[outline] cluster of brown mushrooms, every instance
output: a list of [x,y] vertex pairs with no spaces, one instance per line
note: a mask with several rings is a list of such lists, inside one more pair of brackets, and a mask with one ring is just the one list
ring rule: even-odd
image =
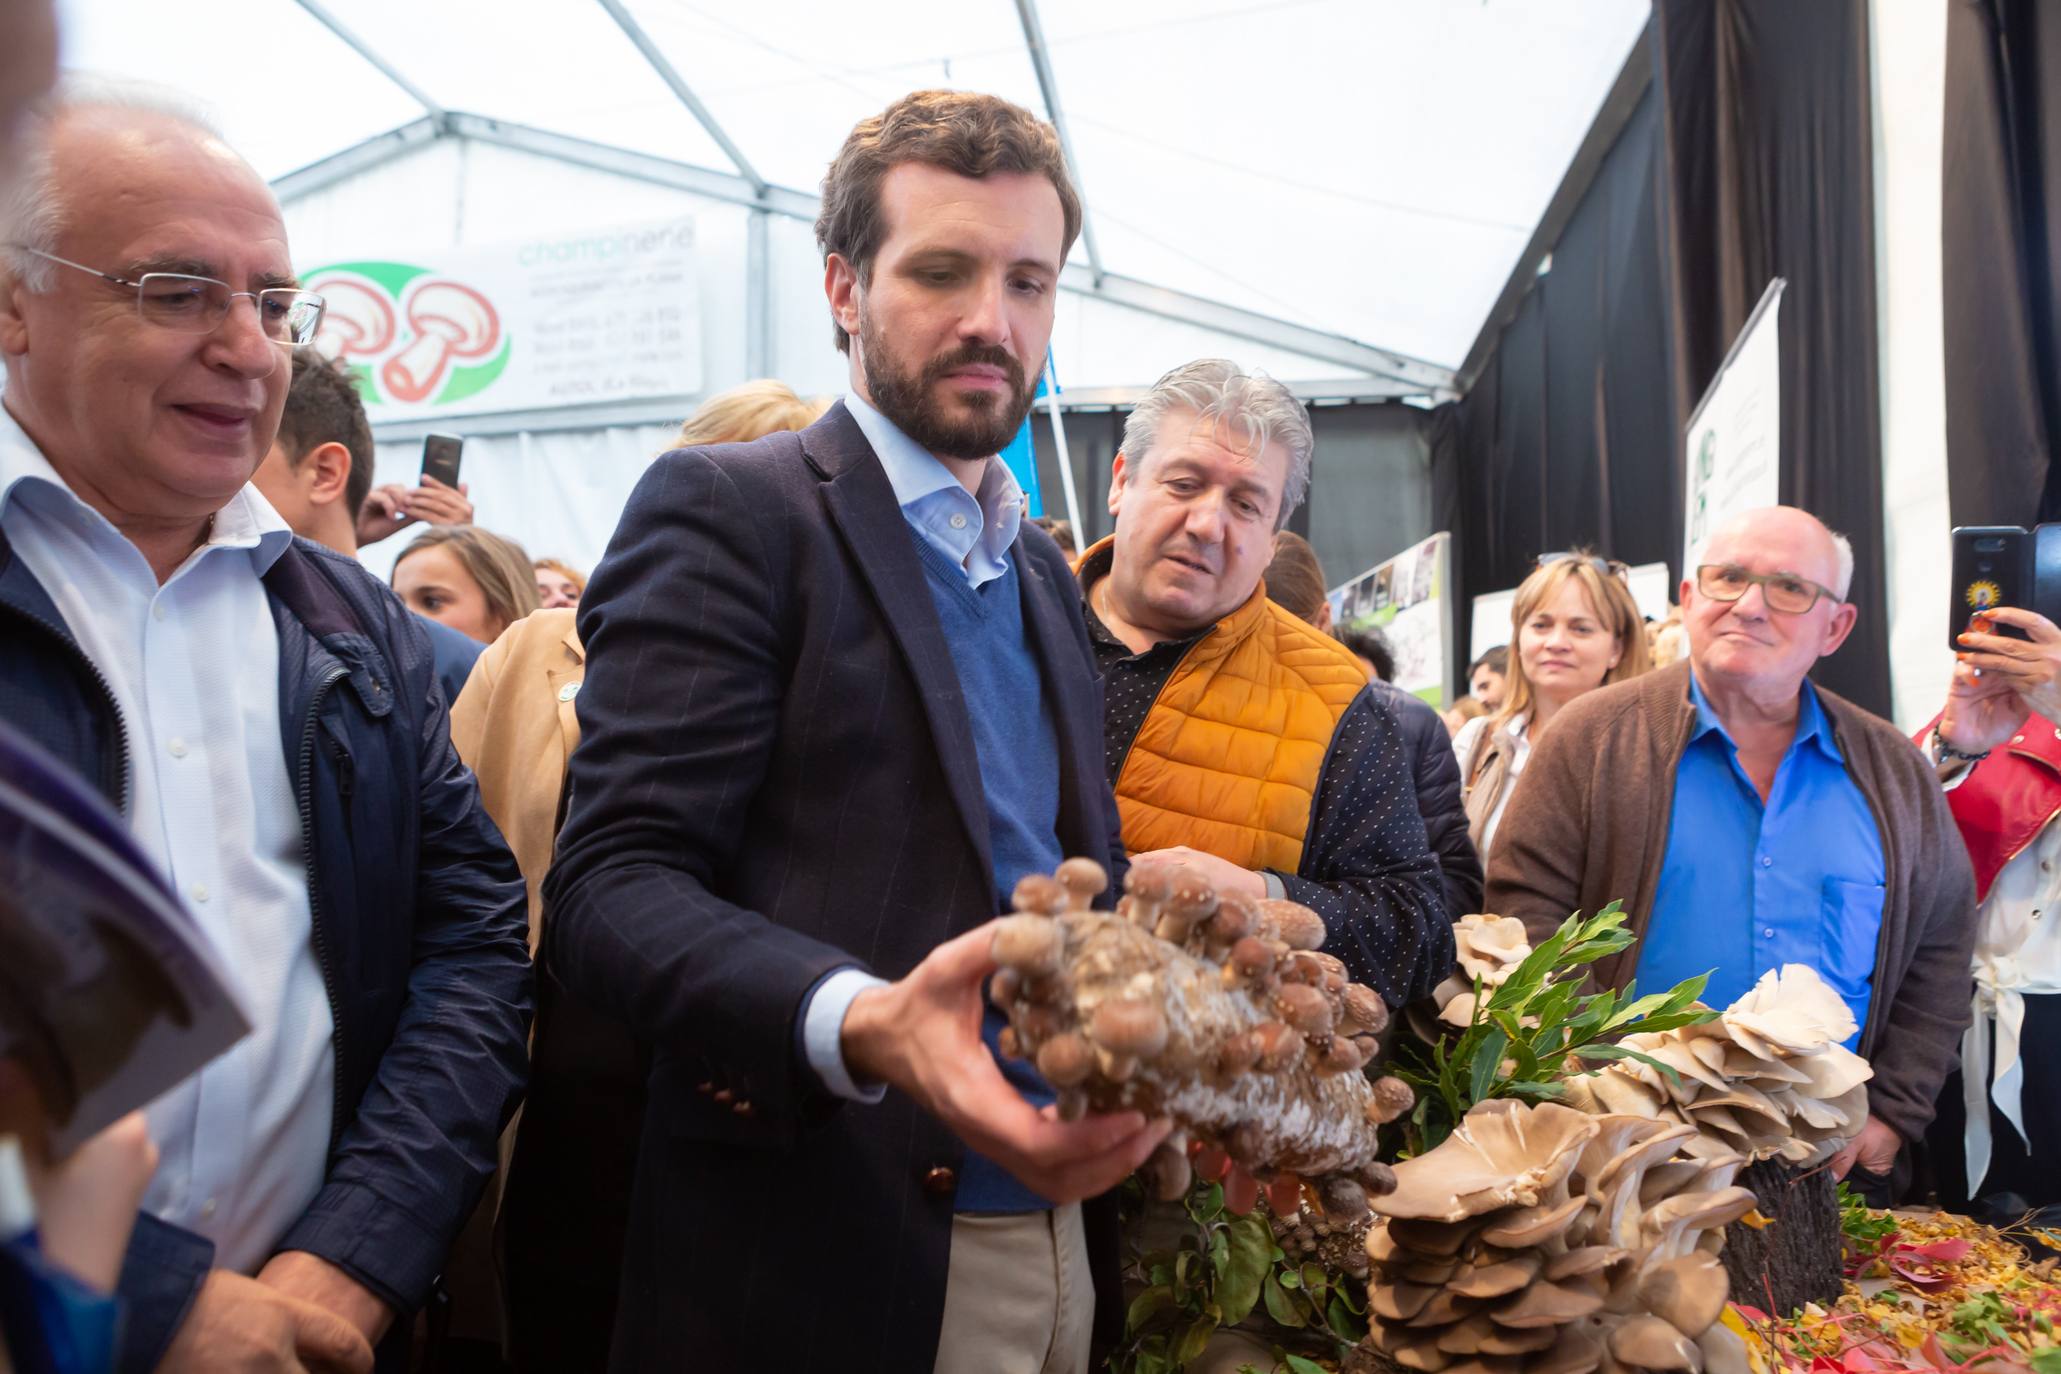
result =
[[1368,1346],[1404,1369],[1452,1374],[1579,1374],[1643,1370],[1746,1374],[1744,1345],[1718,1322],[1729,1290],[1716,1256],[1725,1225],[1754,1207],[1754,1194],[1732,1184],[1742,1159],[1683,1157],[1694,1128],[1641,1116],[1594,1115],[1559,1105],[1496,1100],[1478,1104],[1440,1146],[1396,1166],[1396,1189],[1373,1203],[1379,1217],[1366,1234],[1370,1261]]
[[1567,1101],[1588,1110],[1689,1123],[1698,1133],[1688,1152],[1712,1158],[1735,1153],[1753,1161],[1774,1157],[1805,1168],[1830,1157],[1859,1129],[1867,1114],[1868,1062],[1843,1045],[1857,1026],[1845,1002],[1809,966],[1793,964],[1764,975],[1753,989],[1713,1021],[1664,1032],[1627,1036],[1622,1043],[1674,1069],[1673,1078],[1640,1061],[1617,1060],[1595,1075],[1568,1079]]
[[1167,865],[1133,866],[1114,914],[1090,908],[1108,881],[1101,865],[1075,857],[1053,874],[1024,877],[1012,894],[1015,913],[999,921],[992,948],[999,967],[989,991],[1009,1019],[1003,1052],[1031,1060],[1058,1092],[1061,1115],[1132,1109],[1173,1118],[1178,1128],[1143,1171],[1157,1196],[1183,1196],[1192,1181],[1189,1140],[1216,1146],[1263,1182],[1289,1174],[1315,1185],[1328,1214],[1364,1216],[1368,1194],[1387,1191],[1394,1177],[1378,1159],[1377,1129],[1414,1105],[1409,1087],[1393,1077],[1371,1081],[1364,1072],[1389,1011],[1372,989],[1349,982],[1342,962],[1320,951],[1326,929],[1312,910],[1291,902],[1219,892],[1191,870]]

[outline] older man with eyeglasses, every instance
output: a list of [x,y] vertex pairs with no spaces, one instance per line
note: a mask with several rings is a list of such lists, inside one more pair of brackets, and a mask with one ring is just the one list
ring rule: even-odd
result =
[[495,1163],[495,1141],[522,1084],[531,993],[522,880],[451,745],[427,639],[403,606],[354,561],[298,539],[248,481],[274,441],[297,347],[312,341],[323,304],[294,281],[280,210],[262,179],[196,119],[153,98],[112,89],[61,98],[32,122],[39,150],[0,208],[0,711],[98,787],[169,877],[242,985],[252,1033],[146,1110],[161,1156],[122,1267],[123,1370],[369,1370],[405,1362],[409,1323]]
[[1972,873],[1931,764],[1896,727],[1811,684],[1807,672],[1847,638],[1857,614],[1847,598],[1854,560],[1848,544],[1804,511],[1780,507],[1745,513],[1714,533],[1680,590],[1690,659],[1587,695],[1570,705],[1534,751],[1488,859],[1487,909],[1523,918],[1537,939],[1571,913],[1623,899],[1639,944],[1595,967],[1599,983],[1659,990],[1708,971],[1704,1001],[1721,1008],[1746,992],[1763,973],[1795,962],[1813,967],[1847,1004],[1859,1029],[1850,1044],[1874,1063],[1867,1122],[1833,1161],[1835,1173],[1883,1196],[1904,1143],[1922,1136],[1966,1025],[1974,902]]

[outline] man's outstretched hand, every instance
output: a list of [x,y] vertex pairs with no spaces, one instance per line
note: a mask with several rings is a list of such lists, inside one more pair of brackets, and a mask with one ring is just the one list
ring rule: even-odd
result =
[[989,952],[995,926],[991,923],[941,944],[901,981],[860,992],[848,1009],[842,1026],[842,1051],[854,1078],[885,1082],[914,1098],[978,1153],[996,1162],[1038,1195],[1058,1205],[1105,1193],[1138,1168],[1173,1128],[1170,1121],[1149,1122],[1138,1112],[1086,1116],[1072,1123],[1060,1121],[1052,1108],[1034,1109],[1002,1075],[981,1035],[985,982],[996,966]]

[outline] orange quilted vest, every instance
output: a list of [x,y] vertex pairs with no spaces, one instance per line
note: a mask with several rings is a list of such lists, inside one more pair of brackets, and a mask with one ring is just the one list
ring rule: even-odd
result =
[[1192,647],[1172,672],[1130,747],[1115,785],[1125,849],[1133,854],[1185,844],[1246,868],[1295,872],[1298,867],[1323,766],[1339,720],[1367,682],[1358,661],[1343,645],[1266,599],[1263,582],[1248,602]]

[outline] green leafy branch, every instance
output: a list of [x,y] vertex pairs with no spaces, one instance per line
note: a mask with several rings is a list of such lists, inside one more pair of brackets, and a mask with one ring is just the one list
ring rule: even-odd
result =
[[[1131,1272],[1147,1284],[1128,1305],[1124,1342],[1110,1358],[1112,1374],[1176,1374],[1201,1356],[1218,1329],[1237,1326],[1263,1307],[1266,1317],[1286,1335],[1300,1334],[1310,1339],[1309,1348],[1335,1360],[1366,1336],[1364,1284],[1315,1263],[1291,1260],[1277,1242],[1264,1213],[1259,1209],[1242,1216],[1226,1212],[1221,1183],[1196,1186],[1184,1205],[1189,1224],[1174,1249],[1138,1256]],[[1322,1374],[1322,1366],[1301,1355],[1283,1351],[1279,1363],[1295,1374]],[[1125,1197],[1133,1209],[1143,1205],[1132,1186]]]
[[1534,1102],[1562,1096],[1565,1076],[1590,1071],[1590,1064],[1627,1059],[1639,1061],[1678,1082],[1675,1069],[1617,1041],[1625,1035],[1669,1030],[1710,1020],[1718,1014],[1697,1004],[1708,975],[1688,979],[1666,992],[1639,997],[1631,984],[1622,991],[1582,992],[1589,965],[1627,949],[1636,939],[1624,926],[1622,903],[1613,902],[1591,917],[1570,916],[1551,937],[1536,946],[1500,985],[1490,988],[1477,977],[1472,1019],[1456,1038],[1402,1045],[1396,1072],[1419,1093],[1410,1119],[1413,1152],[1420,1153],[1438,1145],[1476,1103],[1508,1096]]

